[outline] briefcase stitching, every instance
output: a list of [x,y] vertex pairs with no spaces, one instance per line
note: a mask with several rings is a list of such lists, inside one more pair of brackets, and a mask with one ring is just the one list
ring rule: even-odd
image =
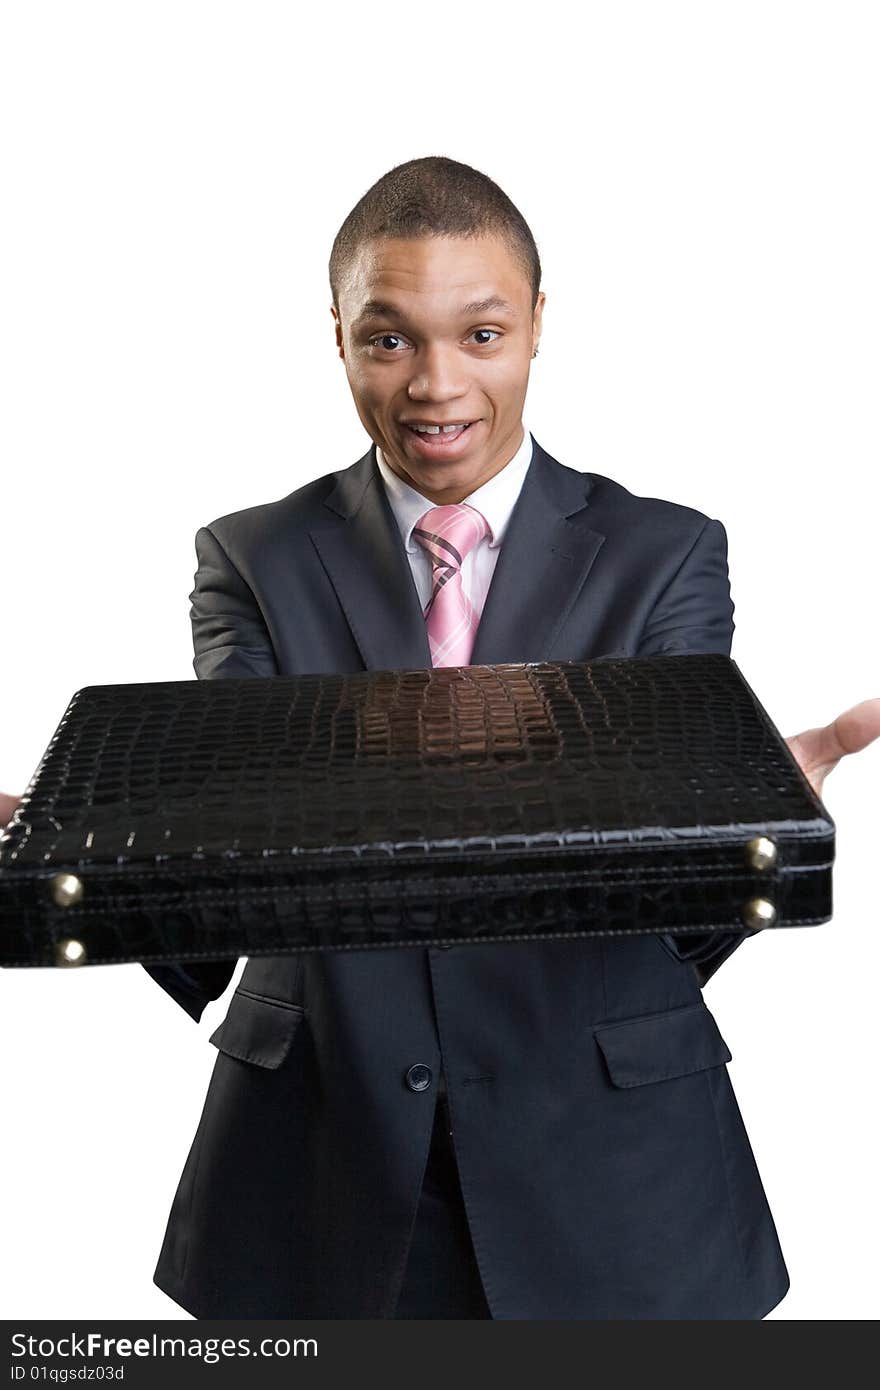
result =
[[[458,853],[444,849],[442,842],[424,841],[424,851],[418,855],[390,854],[373,845],[366,845],[367,855],[362,854],[360,846],[327,846],[315,851],[299,847],[238,850],[217,850],[210,856],[201,851],[173,858],[168,855],[156,856],[149,864],[173,868],[176,862],[181,865],[231,862],[238,866],[241,860],[270,873],[274,870],[273,860],[301,859],[311,871],[329,872],[340,864],[366,865],[416,863],[425,859],[429,851],[441,856],[444,864],[469,864],[478,855],[489,853],[501,860],[523,854],[550,854],[555,860],[575,857],[594,858],[614,852],[632,857],[643,855],[699,854],[703,847],[699,841],[665,840],[652,841],[642,836],[636,843],[624,838],[607,838],[601,842],[560,844],[549,842],[491,846],[488,841],[470,852]],[[746,839],[731,839],[724,844],[732,856],[742,853],[757,830],[774,837],[780,850],[779,868],[787,872],[799,872],[833,867],[836,831],[805,832],[790,842],[778,834],[772,825],[753,827]],[[51,861],[54,844],[43,853],[40,868],[13,870],[11,866],[18,851],[0,849],[0,878],[11,872],[30,883],[47,878],[46,863]],[[831,852],[831,858],[806,864],[786,860],[785,851],[815,844],[827,844]],[[120,875],[135,881],[153,876],[153,868],[127,870],[125,856],[117,856],[114,863],[122,868]],[[52,873],[65,869],[80,873],[91,864],[70,858],[55,860]],[[694,871],[735,867],[728,859],[705,863],[698,860],[686,866]],[[681,867],[656,865],[651,870],[662,874],[679,872]],[[633,869],[622,868],[617,872],[637,872]],[[717,852],[720,845],[712,844],[712,850]]]
[[[302,897],[317,904],[343,901],[360,902],[385,898],[416,897],[425,892],[436,899],[472,896],[477,891],[501,888],[505,895],[525,890],[572,886],[602,890],[631,886],[634,882],[640,887],[662,886],[670,881],[685,887],[716,883],[731,883],[730,874],[690,873],[682,868],[641,874],[638,870],[624,871],[623,876],[608,875],[591,882],[575,871],[530,876],[526,874],[470,875],[459,883],[448,885],[424,876],[395,879],[344,880],[327,888],[285,882],[250,888],[233,883],[228,887],[202,889],[185,885],[175,890],[142,890],[132,895],[92,878],[91,882],[102,890],[102,902],[94,906],[84,904],[65,910],[65,921],[130,905],[170,906],[190,902],[266,901],[281,895]],[[748,874],[738,881],[740,887],[770,889],[794,881],[794,874],[775,879]],[[813,865],[797,870],[798,876],[822,872],[829,866]]]
[[[254,950],[254,943],[248,943],[240,951],[241,955],[266,956],[330,950],[341,951],[384,950],[403,947],[424,948],[441,945],[465,946],[491,943],[510,944],[535,941],[584,939],[592,936],[605,938],[656,935],[650,928],[608,928],[554,932],[528,932],[514,931],[503,935],[491,934],[462,938],[432,937],[402,940],[396,936],[386,941],[359,941],[332,945],[301,943],[288,947],[283,943],[272,942],[261,950]],[[135,963],[147,964],[158,963],[180,958],[181,948],[161,954],[90,956],[91,965]],[[664,928],[682,935],[697,934],[708,930],[729,931],[742,930],[735,924],[724,922],[697,925],[692,928]],[[218,947],[203,952],[186,946],[185,955],[188,960],[219,959],[223,954]],[[827,923],[827,916],[786,920],[783,926],[789,927]],[[4,968],[16,968],[16,962],[3,961]],[[29,961],[17,968],[33,964]]]

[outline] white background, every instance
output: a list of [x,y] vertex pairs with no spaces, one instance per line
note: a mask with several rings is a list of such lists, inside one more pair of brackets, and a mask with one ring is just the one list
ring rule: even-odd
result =
[[[857,701],[878,695],[878,152],[878,10],[871,3],[723,3],[482,5],[321,7],[266,3],[22,3],[4,5],[0,39],[2,610],[0,789],[22,792],[74,690],[92,684],[193,678],[189,606],[196,528],[223,513],[276,498],[359,457],[368,448],[334,345],[326,262],[340,222],[371,183],[393,165],[421,154],[449,154],[493,176],[529,220],[542,257],[547,300],[525,417],[542,446],[563,463],[717,516],[728,530],[736,628],[732,655],[784,736],[827,722]],[[137,965],[69,971],[5,970],[0,977],[3,1226],[0,1307],[5,1318],[190,1317],[151,1283],[165,1224],[217,1053],[207,1042],[229,998],[211,1004],[198,1027]],[[747,941],[708,984],[704,995],[734,1056],[729,1068],[773,1212],[793,1285],[771,1319],[867,1319],[877,1317],[877,842],[880,741],[830,774],[823,796],[838,829],[834,922]]]

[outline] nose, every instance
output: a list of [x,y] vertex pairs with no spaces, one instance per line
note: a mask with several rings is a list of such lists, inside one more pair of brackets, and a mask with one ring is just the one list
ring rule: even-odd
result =
[[420,360],[407,389],[409,399],[413,401],[428,401],[440,403],[454,400],[467,394],[470,386],[463,373],[461,360],[454,348],[438,344],[420,353]]

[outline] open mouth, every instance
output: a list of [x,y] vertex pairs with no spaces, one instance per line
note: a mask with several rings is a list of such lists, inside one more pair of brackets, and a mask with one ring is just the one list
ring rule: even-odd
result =
[[428,440],[434,443],[442,443],[451,442],[461,437],[475,422],[471,421],[466,423],[459,423],[449,426],[422,426],[406,425],[407,430],[422,440]]
[[450,427],[439,426],[419,428],[407,422],[403,422],[410,449],[418,456],[426,461],[447,460],[454,460],[462,456],[474,446],[472,436],[478,436],[481,418],[467,422],[456,422]]

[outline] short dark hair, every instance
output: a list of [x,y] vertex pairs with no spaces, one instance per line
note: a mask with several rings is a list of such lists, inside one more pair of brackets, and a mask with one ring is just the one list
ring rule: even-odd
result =
[[459,236],[500,235],[520,262],[532,288],[532,312],[537,304],[541,278],[541,265],[535,240],[525,219],[507,195],[491,178],[470,166],[443,156],[424,156],[393,167],[368,189],[345,219],[334,240],[329,263],[329,277],[333,304],[338,313],[338,292],[346,272],[362,243],[378,238],[419,238],[431,235]]

